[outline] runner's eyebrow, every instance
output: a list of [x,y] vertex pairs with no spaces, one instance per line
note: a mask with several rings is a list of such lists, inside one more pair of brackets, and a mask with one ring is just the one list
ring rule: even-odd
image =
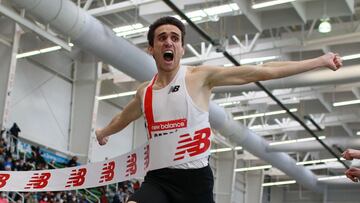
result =
[[[163,35],[167,34],[165,31],[157,35],[157,37],[163,36]],[[171,32],[170,34],[177,35],[175,36],[180,37],[180,35],[179,34],[175,32]]]

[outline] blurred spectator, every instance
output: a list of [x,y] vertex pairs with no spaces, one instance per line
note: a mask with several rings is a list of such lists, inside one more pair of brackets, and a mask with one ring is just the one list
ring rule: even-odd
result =
[[69,160],[68,164],[67,162],[67,167],[73,167],[79,165],[77,163],[78,157],[76,156],[74,156],[70,159],[72,160]]
[[43,196],[43,198],[38,202],[41,203],[49,203],[49,200],[47,196]]
[[117,194],[119,197],[121,203],[125,202],[125,200],[127,197],[127,196],[126,192],[125,192],[123,187],[119,187]]
[[3,134],[6,130],[4,127],[2,130],[1,128],[0,134],[0,138],[3,138]]
[[21,171],[22,169],[22,165],[20,165],[20,160],[14,160],[13,163],[14,163],[13,170],[16,171]]
[[39,165],[46,165],[46,161],[45,160],[42,156],[40,152],[40,148],[38,147],[31,146],[32,154],[32,158],[31,158],[35,163],[36,168],[41,169],[45,168],[43,167],[39,167]]
[[134,185],[132,186],[134,191],[138,190],[140,187],[140,182],[138,180],[134,180],[136,181],[132,184]]
[[0,203],[8,203],[8,200],[5,193],[3,192],[2,191],[0,198]]
[[4,167],[6,171],[10,171],[13,170],[13,166],[12,159],[11,157],[8,157],[5,162],[4,165]]
[[107,200],[105,187],[101,187],[100,190],[102,194],[100,198],[100,202],[103,203],[108,203],[108,200]]
[[4,138],[0,138],[0,147],[2,148],[6,148],[6,146],[7,146],[5,141]]
[[115,194],[113,198],[112,203],[122,203],[122,201],[120,201],[120,198],[118,194]]
[[70,190],[67,194],[66,199],[67,202],[72,203],[76,203],[76,194],[73,194]]
[[28,192],[30,193],[26,193],[25,192],[24,197],[26,201],[26,203],[37,203],[38,202],[34,196],[36,195],[33,193]]
[[9,130],[11,134],[12,135],[16,137],[17,139],[20,131],[21,132],[20,128],[19,127],[16,123],[15,121],[14,123],[10,129]]
[[13,139],[14,147],[14,151],[16,152],[17,150],[18,136],[21,131],[19,127],[16,123],[15,121],[12,127],[11,127],[9,131],[11,132],[9,133],[15,137],[15,139]]
[[0,148],[0,169],[1,171],[5,170],[4,166],[5,160],[4,149],[2,148]]

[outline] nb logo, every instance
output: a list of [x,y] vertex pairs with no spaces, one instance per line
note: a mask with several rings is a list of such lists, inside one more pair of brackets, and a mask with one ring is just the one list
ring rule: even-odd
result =
[[135,174],[137,170],[137,166],[136,164],[137,158],[136,153],[134,153],[130,155],[126,158],[128,158],[127,161],[126,177],[130,175],[134,175]]
[[75,169],[71,171],[70,177],[67,182],[66,188],[72,186],[74,187],[83,185],[83,184],[85,181],[85,176],[87,172],[87,169],[85,168],[80,168],[79,170]]
[[99,177],[102,179],[100,180],[99,183],[111,181],[114,177],[115,162],[114,161],[110,161],[112,162],[106,163],[104,164],[103,167],[101,175],[103,176]]
[[179,91],[180,85],[174,85],[176,86],[171,86],[169,91],[168,94],[173,93]]
[[177,148],[177,153],[176,151],[174,161],[180,160],[185,158],[186,153],[191,157],[201,154],[207,151],[210,147],[211,142],[210,141],[210,137],[211,133],[210,128],[205,128],[195,132],[195,135],[193,139],[189,134],[187,134],[181,135],[178,143],[179,145]]
[[6,185],[7,181],[10,177],[10,174],[0,174],[0,188],[4,187]]
[[34,174],[29,181],[24,189],[42,189],[46,187],[51,176],[51,175],[52,174],[44,172],[46,173],[34,173]]

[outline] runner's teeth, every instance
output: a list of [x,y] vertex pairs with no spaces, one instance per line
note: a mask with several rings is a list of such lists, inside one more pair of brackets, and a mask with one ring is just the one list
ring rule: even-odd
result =
[[163,55],[164,59],[167,61],[172,61],[174,56],[173,52],[169,50],[170,51],[165,51]]

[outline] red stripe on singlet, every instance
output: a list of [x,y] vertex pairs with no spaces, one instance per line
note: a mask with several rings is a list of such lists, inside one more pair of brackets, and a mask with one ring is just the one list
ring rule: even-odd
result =
[[155,75],[149,86],[146,89],[144,101],[144,108],[148,131],[148,138],[151,139],[152,137],[151,132],[154,131],[170,130],[174,129],[183,128],[187,127],[187,119],[181,119],[171,120],[159,122],[155,122],[154,120],[152,104],[152,99],[153,95],[152,93],[153,88],[152,88],[157,78],[157,75]]
[[157,74],[156,74],[150,84],[147,88],[145,93],[144,106],[145,115],[147,123],[148,133],[148,138],[151,139],[151,126],[153,125],[154,121],[152,106],[152,87],[155,82],[156,78],[157,78]]

